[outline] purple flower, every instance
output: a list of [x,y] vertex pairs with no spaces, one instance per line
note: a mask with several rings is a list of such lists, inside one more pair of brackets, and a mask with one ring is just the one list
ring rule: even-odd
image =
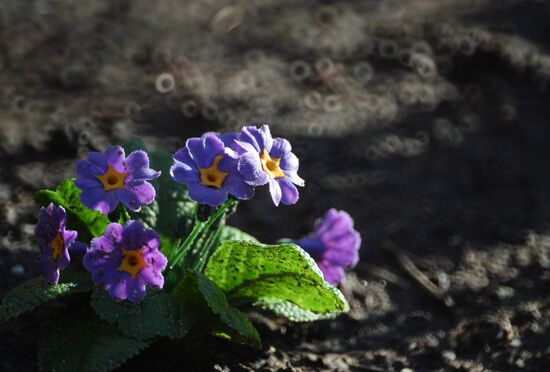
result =
[[298,190],[295,185],[304,186],[304,180],[298,176],[299,160],[291,151],[291,144],[284,138],[272,138],[268,125],[264,125],[259,129],[253,126],[244,127],[235,141],[234,149],[239,155],[238,170],[244,177],[246,183],[253,186],[259,186],[268,184],[273,201],[277,207],[281,202],[286,205],[295,204],[299,198]]
[[69,247],[75,243],[77,236],[77,231],[65,230],[67,218],[64,207],[57,207],[52,203],[46,208],[41,208],[39,213],[38,222],[35,228],[35,236],[41,251],[41,255],[38,264],[38,270],[45,280],[52,283],[57,284],[60,276],[60,271],[66,268],[70,262]]
[[191,138],[187,140],[185,147],[177,151],[174,155],[174,163],[171,169],[171,174],[175,181],[187,184],[189,196],[197,202],[215,207],[225,202],[230,194],[239,199],[249,199],[253,196],[254,188],[246,183],[236,168],[238,155],[224,144],[224,140],[230,142],[231,138],[227,136],[220,137],[214,133],[207,133],[199,138]]
[[326,281],[334,285],[340,283],[344,278],[344,268],[355,266],[359,259],[358,252],[361,242],[361,238],[359,233],[353,229],[353,220],[347,212],[330,209],[324,216],[316,221],[314,226],[314,230],[308,237],[296,242],[314,258],[324,275]]
[[143,224],[138,221],[130,220],[123,226],[117,223],[112,223],[108,225],[103,235],[93,239],[90,246],[83,259],[83,263],[86,269],[92,273],[93,281],[98,285],[103,285],[113,299],[123,300],[127,299],[134,303],[141,301],[146,293],[146,285],[161,289],[165,283],[162,273],[167,264],[167,259],[159,250],[160,241],[157,233],[153,230],[145,230]]
[[90,209],[97,210],[104,214],[114,211],[120,202],[133,211],[139,211],[142,205],[150,204],[155,199],[155,189],[148,181],[159,177],[161,173],[149,168],[149,159],[146,153],[140,150],[134,151],[126,158],[124,150],[121,146],[110,146],[105,153],[89,152],[87,159],[77,162],[77,172],[78,178],[75,182],[76,186],[81,189],[80,199],[81,203]]

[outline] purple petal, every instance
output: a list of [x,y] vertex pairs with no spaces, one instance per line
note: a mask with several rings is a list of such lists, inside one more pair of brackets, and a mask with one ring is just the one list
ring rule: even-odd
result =
[[142,239],[145,245],[152,251],[157,252],[158,249],[160,245],[160,239],[158,234],[153,230],[145,230],[142,234]]
[[122,279],[108,285],[107,287],[109,295],[114,299],[123,300],[127,298],[127,281],[123,279]]
[[249,184],[253,186],[259,186],[264,185],[270,181],[270,177],[264,172],[261,166],[259,154],[255,153],[246,153],[240,157],[238,163],[238,170],[244,177],[245,181]]
[[146,286],[145,282],[139,278],[133,279],[128,279],[126,287],[126,295],[128,300],[134,303],[138,303],[145,297],[146,293]]
[[276,207],[277,206],[278,206],[280,202],[282,197],[282,193],[281,188],[279,184],[276,180],[270,180],[269,183],[269,188],[272,199]]
[[159,177],[161,173],[150,168],[149,167],[149,159],[147,153],[141,150],[136,150],[131,153],[126,159],[126,164],[127,168],[132,176],[132,180],[150,180]]
[[223,188],[227,190],[230,194],[239,199],[244,200],[251,199],[254,194],[254,187],[247,184],[242,176],[233,174],[229,174],[225,180],[223,184]]
[[149,285],[153,286],[159,289],[163,287],[164,283],[164,278],[161,272],[150,266],[146,268],[141,270],[138,275],[144,281]]
[[343,246],[335,249],[333,248],[327,248],[324,253],[323,257],[323,261],[329,262],[332,264],[337,265],[343,267],[354,267],[357,263],[359,258],[358,253],[356,249],[351,249],[356,243],[350,243],[353,244],[348,247],[350,248],[343,248]]
[[74,182],[75,186],[82,190],[89,189],[97,189],[95,188],[103,189],[103,186],[101,182],[96,178],[84,177],[85,178],[80,178],[75,180]]
[[187,148],[182,148],[175,153],[174,158],[174,164],[171,168],[171,175],[177,182],[184,183],[195,182],[199,180],[199,173],[197,169],[197,166],[191,157]]
[[60,273],[56,263],[51,260],[51,255],[50,257],[46,256],[42,256],[38,263],[38,270],[42,277],[48,282],[55,284],[57,284],[60,276]]
[[105,153],[108,163],[112,165],[115,170],[122,173],[127,172],[124,166],[125,158],[125,153],[124,149],[120,146],[110,146]]
[[188,186],[189,197],[194,200],[202,204],[206,204],[215,207],[220,205],[228,199],[227,191],[223,189],[218,189],[206,186],[196,183],[190,183]]
[[80,195],[80,200],[83,205],[90,209],[98,211],[103,214],[107,214],[111,212],[116,208],[118,204],[118,200],[116,198],[115,193],[111,192],[106,192],[102,189],[84,189]]
[[273,139],[273,145],[269,153],[272,158],[282,158],[286,155],[290,153],[292,149],[291,145],[289,141],[283,138],[277,138]]
[[271,135],[269,126],[264,124],[260,127],[259,131],[258,131],[261,137],[261,141],[258,141],[258,144],[269,153],[271,151],[273,144],[273,140],[272,135]]
[[236,140],[235,142],[238,147],[238,153],[242,154],[247,152],[252,153],[259,154],[261,150],[255,149],[257,148],[253,145],[249,143],[244,141],[240,141]]
[[293,153],[289,152],[285,154],[280,156],[275,156],[281,158],[280,167],[285,173],[290,172],[297,172],[299,167],[299,159]]
[[270,131],[269,126],[263,125],[259,129],[253,126],[248,126],[243,128],[240,133],[238,137],[239,141],[246,142],[252,145],[258,153],[264,149],[270,152],[273,142],[273,140]]
[[87,160],[80,160],[79,162],[78,160],[76,167],[76,171],[78,178],[91,178],[102,175],[106,172],[106,170],[101,168]]
[[285,172],[286,178],[292,182],[294,184],[302,187],[305,186],[305,181],[295,172]]
[[237,133],[231,132],[227,132],[229,133],[224,133],[219,135],[219,137],[222,141],[226,147],[231,147],[234,143],[234,142],[237,138]]
[[342,282],[344,278],[344,270],[340,266],[336,266],[324,261],[318,262],[318,266],[324,275],[324,279],[332,285],[336,285]]
[[88,153],[87,158],[88,161],[95,165],[104,172],[106,172],[108,168],[108,164],[106,156],[102,153],[92,151]]
[[294,204],[298,201],[299,197],[299,193],[297,188],[292,183],[288,178],[281,178],[276,180],[280,187],[282,196],[281,198],[281,202],[286,205],[290,205]]
[[242,143],[248,143],[254,148],[255,152],[261,152],[264,148],[257,142],[261,140],[261,136],[258,132],[257,128],[253,126],[247,126],[242,129],[238,136],[238,140],[237,142],[240,146],[244,148]]
[[112,243],[119,243],[122,239],[123,230],[123,226],[115,222],[111,223],[107,226],[103,236],[107,239]]
[[149,205],[154,201],[156,193],[155,189],[149,182],[145,181],[133,181],[129,186],[128,184],[128,189],[134,193],[135,193],[139,201],[143,205]]
[[[140,201],[136,193],[124,188],[123,189],[113,190],[116,194],[117,199],[121,201],[127,208],[133,211],[138,211],[142,208],[141,207]],[[153,196],[154,198],[154,193]]]
[[142,248],[144,243],[144,235],[145,229],[143,224],[139,221],[133,220],[129,220],[125,225],[122,234],[122,238],[120,244],[123,248],[133,250]]
[[219,155],[223,155],[225,147],[222,141],[216,135],[206,135],[201,138],[191,138],[187,140],[186,145],[189,151],[189,154],[197,166],[201,168],[209,168],[213,163],[215,157]]

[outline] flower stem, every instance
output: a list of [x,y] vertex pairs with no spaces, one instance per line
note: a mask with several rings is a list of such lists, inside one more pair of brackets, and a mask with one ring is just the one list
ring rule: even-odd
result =
[[189,236],[186,239],[176,254],[174,259],[169,268],[172,269],[178,264],[195,241],[198,237],[207,231],[228,209],[236,203],[236,199],[230,198],[216,210],[216,212],[205,222],[201,222],[197,220],[193,229]]

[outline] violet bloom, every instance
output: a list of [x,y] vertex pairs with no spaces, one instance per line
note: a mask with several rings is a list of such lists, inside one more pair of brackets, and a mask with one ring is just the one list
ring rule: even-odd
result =
[[160,241],[157,233],[153,230],[146,230],[141,222],[130,220],[123,226],[117,223],[112,223],[108,225],[103,235],[93,239],[90,246],[83,259],[83,263],[86,269],[92,273],[93,280],[96,285],[103,285],[113,299],[123,300],[127,299],[134,303],[141,301],[146,293],[146,285],[161,289],[165,283],[162,273],[167,264],[167,259],[159,250]]
[[238,155],[224,144],[224,140],[231,141],[229,137],[225,136],[221,138],[214,133],[207,133],[199,138],[191,138],[187,140],[185,147],[177,151],[174,155],[174,163],[171,169],[171,174],[175,181],[186,184],[188,189],[188,193],[191,198],[199,203],[215,207],[225,202],[230,194],[239,199],[249,199],[253,196],[254,188],[246,183],[236,168]]
[[334,285],[340,283],[344,278],[344,268],[355,266],[359,259],[358,252],[361,242],[361,238],[359,233],[353,229],[353,220],[347,212],[330,209],[324,216],[316,221],[314,227],[314,231],[308,236],[297,243],[314,258],[324,275],[326,281]]
[[235,141],[234,148],[239,155],[238,170],[244,177],[246,183],[253,186],[259,186],[268,184],[273,201],[277,207],[280,203],[287,205],[295,204],[299,198],[299,192],[295,185],[304,186],[304,180],[298,176],[299,160],[291,151],[291,144],[284,138],[272,138],[268,125],[264,125],[259,129],[253,126],[244,127]]
[[66,268],[70,262],[69,248],[75,243],[77,236],[77,231],[66,230],[66,226],[67,216],[64,208],[51,203],[47,208],[41,208],[39,213],[38,222],[35,228],[35,236],[41,251],[41,255],[38,264],[38,270],[45,280],[54,284],[58,283],[60,275],[60,271]]
[[81,203],[90,209],[99,211],[104,214],[114,211],[120,201],[132,211],[139,211],[142,205],[150,204],[155,199],[155,189],[148,181],[159,177],[161,173],[149,168],[149,159],[146,153],[140,150],[134,151],[126,158],[124,150],[121,146],[110,146],[105,153],[89,152],[87,159],[77,162],[77,172],[78,178],[75,182],[76,186],[82,190],[80,197]]

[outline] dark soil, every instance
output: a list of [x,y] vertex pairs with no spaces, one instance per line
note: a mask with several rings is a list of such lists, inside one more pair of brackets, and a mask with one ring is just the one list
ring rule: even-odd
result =
[[[128,0],[60,1],[4,0],[0,5],[0,250],[0,299],[9,288],[36,274],[34,263],[39,252],[32,238],[37,209],[32,200],[33,193],[74,175],[74,164],[90,150],[104,150],[106,146],[139,135],[150,148],[178,149],[187,138],[212,130],[236,130],[244,124],[268,122],[275,135],[289,138],[301,161],[301,175],[307,182],[297,206],[274,208],[265,191],[243,204],[231,222],[269,244],[282,236],[296,238],[308,233],[314,220],[331,207],[349,211],[362,235],[361,260],[341,287],[351,305],[350,313],[335,320],[297,325],[251,309],[250,313],[263,338],[262,351],[208,337],[156,344],[128,363],[122,370],[364,370],[368,371],[447,370],[550,370],[550,97],[548,86],[550,75],[550,5],[544,1],[287,1],[263,0],[234,3],[223,1]],[[13,322],[0,339],[0,370],[15,371],[35,370],[38,326],[64,307],[54,302],[37,313],[24,316]]]

